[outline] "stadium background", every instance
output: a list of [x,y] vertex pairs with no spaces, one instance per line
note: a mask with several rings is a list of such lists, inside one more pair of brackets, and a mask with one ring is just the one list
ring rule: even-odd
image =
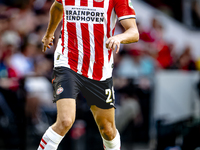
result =
[[[140,42],[128,45],[122,45],[119,54],[115,56],[115,68],[113,73],[116,98],[116,124],[121,134],[122,144],[122,150],[196,150],[200,149],[200,144],[199,140],[200,132],[200,80],[199,76],[200,64],[200,52],[199,48],[200,30],[200,0],[132,0],[132,2],[137,14],[137,21],[140,34]],[[59,34],[59,28],[56,32],[56,38],[54,42],[54,46],[45,53],[41,52],[42,47],[41,40],[45,32],[48,23],[49,9],[53,1],[49,0],[0,0],[0,150],[33,150],[37,148],[41,137],[45,130],[55,121],[56,113],[56,105],[51,103],[52,95],[51,78],[53,63],[53,53],[55,49]],[[77,108],[76,121],[69,133],[66,135],[58,150],[68,149],[69,150],[102,150],[101,138],[85,100],[80,93],[77,99]],[[115,34],[124,31],[118,22]]]

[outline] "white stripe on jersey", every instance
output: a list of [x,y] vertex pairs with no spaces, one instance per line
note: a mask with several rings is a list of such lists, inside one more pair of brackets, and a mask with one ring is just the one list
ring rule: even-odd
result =
[[75,0],[75,6],[80,6],[80,0]]
[[116,13],[115,15],[115,10],[113,9],[111,13],[110,22],[111,22],[110,27],[111,31],[110,29],[110,35],[113,36],[113,32],[112,34],[114,27],[115,29],[115,23],[117,20]]
[[[88,24],[89,31],[90,41],[90,60],[88,74],[88,76],[91,80],[92,78],[93,73],[93,69],[95,58],[95,50],[94,45],[95,47],[94,42],[94,38],[93,34],[94,34],[93,28],[93,24]],[[93,0],[88,0],[88,7],[93,7]]]
[[[80,22],[76,22],[76,31],[78,46],[78,53],[79,51],[78,58],[78,62],[77,71],[78,69],[77,73],[82,74],[81,70],[82,72],[83,58],[83,42],[82,37],[79,36],[82,35],[81,27]],[[80,0],[75,0],[75,6],[80,6]]]
[[[114,65],[113,67],[114,63],[114,60],[113,55],[114,55],[112,51],[111,55],[109,65],[111,69],[109,70],[113,70],[113,69]],[[112,76],[112,71],[108,72],[108,75],[106,76]]]
[[81,28],[81,26],[79,22],[77,22],[76,25],[76,30],[77,34],[76,32],[77,36],[78,46],[78,53],[79,51],[78,58],[78,64],[77,69],[78,69],[77,73],[82,74],[81,70],[82,72],[83,58],[83,42],[82,38],[78,36],[78,35],[82,35]]
[[88,0],[88,6],[89,8],[93,8],[93,0]]

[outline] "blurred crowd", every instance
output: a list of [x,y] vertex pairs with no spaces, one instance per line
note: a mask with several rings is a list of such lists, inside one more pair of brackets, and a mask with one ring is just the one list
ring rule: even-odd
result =
[[[21,149],[26,149],[29,143],[36,143],[36,147],[42,134],[49,125],[54,122],[56,114],[55,104],[52,103],[52,96],[51,77],[53,65],[53,55],[60,32],[60,25],[55,35],[54,46],[46,51],[46,53],[42,53],[42,45],[41,40],[47,27],[49,18],[49,10],[53,0],[31,0],[27,1],[21,0],[18,1],[11,0],[7,1],[0,1],[0,133],[0,147],[11,148],[17,145]],[[115,65],[113,75],[116,97],[116,121],[118,128],[122,134],[122,141],[129,143],[133,141],[138,142],[148,142],[149,138],[149,116],[153,82],[153,77],[156,71],[164,69],[191,71],[200,70],[200,61],[194,59],[191,54],[192,49],[189,44],[180,53],[176,53],[175,47],[175,43],[169,43],[163,39],[163,27],[162,22],[153,17],[151,23],[151,28],[145,28],[137,21],[140,34],[140,42],[127,45],[122,45],[119,54],[115,55]],[[85,140],[89,142],[93,141],[93,149],[97,150],[102,148],[95,143],[95,139],[99,140],[98,133],[94,136],[94,132],[98,132],[89,110],[86,105],[84,98],[79,94],[77,101],[77,121],[67,137],[68,141],[68,147],[70,141],[84,145],[78,138],[86,136]],[[123,32],[123,29],[118,22],[116,28],[116,33]],[[79,150],[76,144],[70,146],[75,148],[73,149]],[[35,142],[31,137],[37,137]],[[12,139],[19,139],[15,141]]]

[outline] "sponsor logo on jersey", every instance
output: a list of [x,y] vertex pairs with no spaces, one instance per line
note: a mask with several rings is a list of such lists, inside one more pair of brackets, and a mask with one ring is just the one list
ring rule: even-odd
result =
[[104,0],[94,0],[97,2],[102,2]]
[[86,23],[90,22],[95,23],[103,23],[104,21],[104,13],[102,8],[87,8],[83,7],[79,6],[81,7],[66,6],[66,13],[65,11],[66,16],[66,20],[70,22],[78,21],[82,23]]
[[57,95],[61,94],[64,90],[62,87],[59,87],[56,92]]

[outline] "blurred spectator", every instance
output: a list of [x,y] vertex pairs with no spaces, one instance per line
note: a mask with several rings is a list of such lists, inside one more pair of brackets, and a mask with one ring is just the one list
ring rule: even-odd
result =
[[21,39],[18,33],[14,31],[10,30],[11,31],[7,30],[4,32],[3,33],[1,38],[4,45],[14,46],[12,47],[16,49],[15,50],[14,52],[15,52],[17,48],[18,48],[21,43],[20,44],[21,40]]
[[[5,31],[7,32],[4,32],[1,38],[1,42],[0,43],[1,47],[0,54],[0,86],[6,89],[10,89],[15,90],[18,88],[18,80],[16,71],[12,66],[10,60],[13,54],[17,49],[17,47],[19,43],[20,39],[16,32],[9,31]],[[15,40],[12,40],[13,39]]]
[[164,28],[160,21],[156,18],[152,18],[151,23],[151,25],[150,29],[143,29],[139,24],[140,38],[143,42],[143,48],[149,55],[150,56],[157,60],[156,67],[158,67],[162,69],[167,69],[171,67],[174,59],[172,55],[173,51],[173,44],[171,44],[171,45],[166,42],[163,37],[164,32]]
[[178,61],[178,65],[179,69],[184,70],[196,70],[196,65],[194,59],[192,58],[191,51],[192,50],[190,46],[189,46],[185,47],[185,48]]
[[152,20],[151,37],[152,38],[154,43],[152,43],[154,48],[157,50],[157,56],[156,58],[158,62],[158,66],[164,69],[166,69],[170,67],[172,63],[171,49],[170,48],[168,44],[164,39],[163,36],[164,28],[160,21],[158,19],[154,18]]
[[160,45],[161,48],[159,52],[158,53],[157,60],[159,64],[160,67],[164,69],[166,69],[170,68],[171,65],[172,67],[172,62],[173,62],[171,54],[171,50],[169,49],[168,45],[165,45],[167,44],[161,42]]
[[26,75],[29,75],[33,73],[34,65],[34,56],[36,53],[36,46],[30,43],[25,43],[23,47],[22,48],[21,52],[15,53],[11,58],[11,66],[16,70],[17,74],[18,77],[22,77]]
[[149,78],[152,74],[153,75],[155,69],[154,60],[150,57],[149,56],[147,52],[144,52],[140,50],[129,50],[125,56],[124,56],[116,69],[117,75],[118,76],[120,77],[131,78],[137,79],[143,76],[148,76]]

